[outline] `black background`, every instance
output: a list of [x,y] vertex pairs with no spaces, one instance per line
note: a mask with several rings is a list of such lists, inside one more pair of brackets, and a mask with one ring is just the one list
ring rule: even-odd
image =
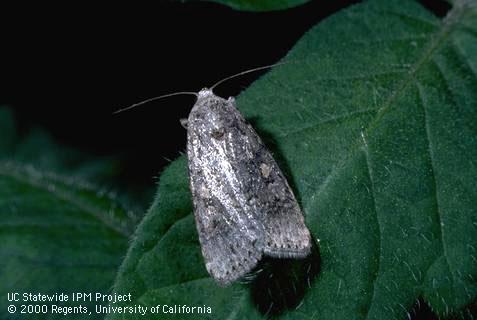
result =
[[[54,136],[56,141],[97,155],[118,155],[123,161],[122,173],[130,183],[141,185],[153,184],[162,167],[185,150],[186,132],[180,125],[179,118],[186,118],[195,100],[193,96],[175,97],[153,102],[127,112],[112,116],[113,111],[151,97],[178,91],[197,91],[225,77],[251,68],[275,63],[287,53],[306,31],[325,17],[350,4],[354,1],[334,1],[330,3],[317,1],[294,9],[265,13],[239,12],[218,4],[205,2],[164,2],[153,7],[129,7],[116,4],[112,7],[78,6],[39,8],[16,8],[2,11],[2,45],[0,104],[7,104],[15,109],[19,128],[24,134],[33,126],[41,126]],[[235,96],[264,72],[257,72],[223,84],[214,91],[222,97]]]
[[[272,64],[284,56],[307,30],[331,14],[358,1],[337,1],[314,1],[293,9],[264,13],[240,12],[218,4],[205,2],[163,2],[152,7],[128,6],[66,6],[1,8],[0,18],[1,24],[0,104],[9,105],[15,109],[20,132],[25,133],[33,126],[41,126],[51,133],[58,142],[97,155],[118,155],[123,161],[122,173],[132,184],[151,185],[162,167],[185,150],[186,133],[179,123],[179,118],[186,118],[195,100],[193,96],[177,97],[156,101],[127,112],[112,116],[113,111],[151,97],[178,91],[197,91],[227,76],[255,67]],[[235,96],[264,72],[257,72],[230,81],[218,87],[216,93],[224,97]],[[442,16],[447,8],[442,2],[424,1],[425,5]]]
[[[123,6],[117,3],[107,6],[86,6],[82,4],[63,6],[56,4],[50,7],[29,5],[15,8],[2,7],[0,11],[1,30],[0,105],[9,105],[14,109],[20,134],[25,134],[34,126],[44,127],[59,143],[79,149],[96,156],[118,156],[122,164],[121,177],[139,188],[153,186],[156,177],[164,166],[185,150],[186,132],[179,122],[179,118],[186,118],[195,100],[193,96],[175,97],[153,102],[113,116],[113,111],[151,97],[178,91],[197,91],[225,77],[251,68],[275,63],[286,54],[307,30],[331,14],[358,1],[338,1],[314,1],[293,9],[264,13],[239,12],[218,4],[203,2],[165,2],[152,6]],[[264,72],[257,72],[225,83],[214,91],[222,97],[235,96]],[[420,2],[439,16],[443,16],[449,7],[444,2],[427,0]],[[431,317],[430,311],[423,305],[413,316],[420,319]]]

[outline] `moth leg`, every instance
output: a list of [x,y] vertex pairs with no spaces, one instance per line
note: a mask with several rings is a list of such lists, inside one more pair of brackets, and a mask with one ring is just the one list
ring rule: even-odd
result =
[[185,128],[187,131],[188,127],[188,119],[186,118],[181,118],[180,121],[180,123],[184,129]]

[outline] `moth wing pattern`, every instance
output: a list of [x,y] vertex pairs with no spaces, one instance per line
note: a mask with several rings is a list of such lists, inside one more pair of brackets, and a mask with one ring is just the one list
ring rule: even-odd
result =
[[246,200],[240,192],[241,186],[240,178],[233,168],[234,161],[230,157],[230,149],[234,147],[225,142],[223,129],[225,125],[219,117],[214,117],[213,109],[228,108],[226,101],[217,97],[217,99],[198,100],[191,112],[188,119],[188,136],[187,151],[188,157],[190,186],[193,198],[195,219],[207,271],[221,284],[225,285],[240,278],[253,269],[262,256],[263,247],[262,238],[263,230],[260,222],[255,219],[247,210]]
[[203,255],[206,263],[206,269],[220,284],[226,285],[242,277],[253,269],[262,256],[262,252],[261,247],[258,243],[259,239],[259,235],[252,232],[243,232],[240,228],[239,222],[233,220],[231,216],[225,217],[223,216],[226,211],[219,205],[206,205],[207,199],[197,201],[203,204],[196,204],[196,222]]
[[260,143],[259,160],[256,175],[262,177],[257,180],[257,186],[255,190],[257,207],[256,206],[257,218],[261,220],[265,231],[264,248],[264,253],[269,256],[281,258],[301,258],[305,257],[310,253],[311,247],[311,236],[305,224],[301,210],[293,193],[285,177],[270,153],[263,144],[257,134],[256,138]]
[[242,277],[253,269],[263,254],[275,257],[304,257],[310,252],[311,238],[296,200],[284,176],[270,153],[262,142],[260,138],[235,107],[235,102],[233,98],[226,100],[216,96],[209,89],[202,89],[188,119],[188,141],[187,148],[189,168],[190,185],[193,197],[195,218],[202,250],[208,272],[220,283],[224,285]]
[[250,173],[249,178],[254,209],[257,219],[261,221],[264,230],[263,239],[264,246],[263,251],[265,255],[281,258],[302,258],[307,256],[311,249],[311,236],[305,224],[301,210],[291,189],[285,177],[273,157],[251,125],[247,124],[241,114],[237,112],[237,123],[241,132],[245,132],[250,143],[245,145],[252,156],[251,161],[245,162],[247,164],[243,174]]

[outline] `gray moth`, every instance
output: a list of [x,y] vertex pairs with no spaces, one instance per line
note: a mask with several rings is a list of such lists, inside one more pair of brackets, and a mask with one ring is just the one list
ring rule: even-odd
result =
[[247,123],[236,107],[235,99],[231,97],[226,99],[216,96],[211,89],[202,89],[197,95],[197,100],[187,119],[187,149],[189,176],[194,208],[195,219],[202,251],[207,271],[221,285],[225,286],[242,277],[254,269],[260,259],[264,256],[283,258],[302,258],[308,255],[311,249],[311,237],[296,199],[285,177],[276,162],[251,125]]

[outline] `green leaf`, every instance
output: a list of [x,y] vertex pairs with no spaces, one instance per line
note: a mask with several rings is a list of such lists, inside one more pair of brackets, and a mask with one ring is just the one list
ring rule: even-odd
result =
[[[2,146],[0,150],[0,268],[0,319],[65,319],[64,313],[54,314],[50,311],[44,314],[20,314],[22,301],[12,303],[7,300],[7,293],[58,294],[63,293],[69,295],[69,302],[65,303],[57,302],[58,305],[77,307],[80,303],[71,301],[71,294],[76,292],[109,294],[118,267],[127,249],[128,239],[134,227],[133,222],[119,200],[106,191],[86,182],[80,174],[83,170],[77,169],[78,175],[69,174],[67,177],[59,172],[71,166],[59,160],[64,156],[72,155],[66,148],[57,146],[43,133],[36,130],[22,140],[16,136],[13,115],[8,108],[0,108],[0,133],[10,141],[7,148]],[[92,316],[80,315],[83,319],[102,319],[103,315],[94,313],[93,303],[83,301],[82,305],[91,307]],[[17,312],[13,314],[6,312],[9,304],[16,304]],[[27,304],[45,304],[45,302],[32,302]],[[106,168],[104,163],[96,168]]]
[[[263,317],[267,312],[291,319],[405,319],[415,301],[421,296],[439,315],[455,314],[477,298],[477,92],[477,6],[469,1],[461,1],[441,20],[414,1],[376,1],[353,6],[334,15],[310,30],[296,45],[285,60],[290,62],[275,68],[240,95],[237,101],[240,110],[253,124],[274,153],[291,181],[300,200],[310,231],[319,241],[320,255],[304,262],[309,267],[320,262],[320,270],[316,278],[308,268],[300,281],[282,282],[273,276],[281,272],[279,268],[265,282],[262,277],[250,285],[236,284],[227,288],[219,288],[205,272],[193,220],[185,157],[178,159],[162,174],[155,202],[140,225],[115,283],[114,290],[120,293],[131,292],[136,303],[148,306],[181,304],[210,306],[213,312],[210,318],[250,319]],[[285,301],[295,291],[300,301],[295,304]],[[157,318],[164,319],[175,315],[161,314]],[[110,319],[122,318],[111,314]]]
[[210,1],[222,4],[230,7],[236,10],[249,11],[256,11],[261,12],[265,11],[282,10],[298,6],[304,4],[310,0],[264,0],[260,1],[248,0],[208,0]]

